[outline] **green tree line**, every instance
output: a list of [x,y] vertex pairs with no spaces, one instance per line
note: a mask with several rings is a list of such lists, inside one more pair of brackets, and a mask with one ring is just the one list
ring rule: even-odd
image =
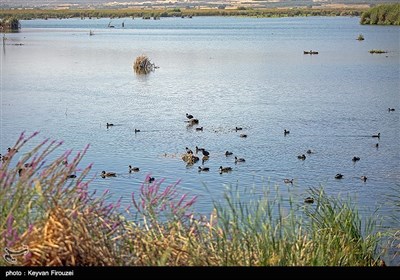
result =
[[360,22],[362,24],[395,25],[400,25],[400,4],[383,4],[371,8],[366,11],[362,14]]

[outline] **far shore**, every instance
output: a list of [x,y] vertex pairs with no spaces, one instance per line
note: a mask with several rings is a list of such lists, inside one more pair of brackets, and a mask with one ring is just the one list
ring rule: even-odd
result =
[[58,18],[56,19],[75,18],[125,18],[129,17],[133,18],[158,19],[164,17],[179,17],[186,18],[202,16],[230,16],[253,17],[282,17],[315,16],[360,16],[364,11],[368,10],[368,6],[336,6],[314,7],[280,8],[253,8],[239,7],[235,9],[219,9],[215,8],[201,9],[185,9],[181,8],[165,9],[93,9],[39,9],[4,9],[0,11],[0,18],[15,17],[21,20]]

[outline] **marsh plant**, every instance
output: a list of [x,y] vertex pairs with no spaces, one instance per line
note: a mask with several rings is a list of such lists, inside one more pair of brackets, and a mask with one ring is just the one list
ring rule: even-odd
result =
[[[380,253],[377,249],[381,234],[374,232],[374,221],[363,222],[349,200],[344,201],[327,196],[322,189],[310,189],[310,195],[316,199],[314,204],[306,205],[290,194],[282,195],[277,191],[273,192],[266,188],[256,193],[231,187],[226,190],[221,201],[214,199],[214,210],[206,216],[195,213],[192,208],[198,198],[180,193],[179,182],[167,186],[160,180],[149,183],[145,180],[136,193],[132,193],[130,205],[122,205],[121,199],[112,200],[109,192],[98,193],[88,186],[93,183],[89,175],[92,165],[80,169],[80,163],[88,147],[72,157],[72,151],[68,150],[49,162],[45,162],[63,143],[47,140],[26,152],[27,144],[37,133],[27,137],[23,133],[12,149],[5,155],[0,167],[0,249],[3,253],[7,249],[16,251],[22,248],[29,248],[26,254],[14,256],[14,265],[41,266],[66,265],[71,266],[91,265],[112,266],[158,265],[177,266],[266,266],[270,265],[289,266],[364,266],[379,265]],[[10,265],[10,259],[0,258],[0,265]]]
[[134,72],[137,74],[148,74],[153,71],[156,67],[154,63],[152,63],[150,59],[145,55],[141,55],[136,58],[134,63],[133,66]]

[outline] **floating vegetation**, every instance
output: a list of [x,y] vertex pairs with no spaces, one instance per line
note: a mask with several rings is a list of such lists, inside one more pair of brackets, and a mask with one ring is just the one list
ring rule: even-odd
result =
[[133,67],[136,74],[147,74],[153,71],[157,68],[159,68],[153,63],[152,63],[148,57],[144,55],[140,55],[142,56],[138,56],[135,61]]
[[369,53],[374,54],[379,54],[386,53],[388,52],[383,50],[377,49],[373,49],[369,51]]
[[318,54],[318,51],[314,51],[310,50],[311,51],[304,51],[304,54],[310,54],[310,55],[314,54]]
[[358,34],[360,35],[357,37],[357,40],[361,41],[364,40],[364,36],[362,34]]

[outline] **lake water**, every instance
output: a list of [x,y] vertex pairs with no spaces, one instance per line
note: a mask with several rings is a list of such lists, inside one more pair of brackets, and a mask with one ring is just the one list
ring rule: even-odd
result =
[[[399,126],[400,98],[400,28],[392,26],[361,26],[357,17],[248,18],[196,17],[191,19],[164,18],[160,20],[112,19],[113,30],[107,27],[111,19],[34,20],[21,22],[21,32],[9,34],[1,52],[1,151],[12,145],[22,131],[40,131],[39,140],[48,137],[65,141],[64,147],[78,151],[90,142],[90,147],[81,167],[93,162],[93,174],[98,174],[91,186],[100,190],[109,189],[118,196],[122,195],[128,200],[149,174],[158,179],[165,178],[167,184],[181,180],[179,185],[184,191],[199,197],[196,207],[200,212],[209,213],[212,207],[206,185],[214,198],[219,199],[226,186],[250,187],[275,186],[282,189],[292,188],[301,203],[310,187],[323,186],[328,194],[355,197],[363,215],[379,207],[381,216],[395,216],[399,211],[388,202],[388,197],[399,195],[400,181]],[[194,150],[196,145],[207,149],[211,155],[205,165],[211,169],[208,173],[198,173],[199,163],[188,168],[181,158],[186,146]],[[132,67],[135,57],[145,53],[160,68],[146,76],[134,74]],[[203,132],[187,126],[185,113],[191,113],[200,120]],[[245,163],[235,164],[233,156],[224,156],[226,150],[246,159]],[[104,179],[98,176],[102,170],[117,172],[117,177]],[[234,168],[230,174],[219,174],[218,169],[220,165]],[[315,151],[303,161],[296,157],[309,149]],[[128,174],[128,164],[140,167],[141,172]],[[370,49],[385,49],[387,54],[369,54]],[[293,187],[283,184],[283,178],[294,178]],[[317,50],[319,55],[303,55],[304,50]],[[364,41],[355,40],[361,32],[366,37]],[[341,172],[345,177],[339,181],[333,177]],[[352,156],[358,156],[362,159],[354,164]],[[388,222],[391,227],[399,229],[399,224]],[[115,123],[114,127],[106,128],[106,122]],[[368,177],[367,183],[360,180],[363,174]],[[370,137],[380,131],[380,139]],[[235,126],[243,127],[243,131],[234,131]],[[247,133],[247,138],[238,137],[240,133]],[[388,112],[388,107],[396,108],[395,112]],[[284,136],[284,129],[291,133]],[[95,33],[89,37],[89,30]],[[142,130],[135,134],[134,129]]]

